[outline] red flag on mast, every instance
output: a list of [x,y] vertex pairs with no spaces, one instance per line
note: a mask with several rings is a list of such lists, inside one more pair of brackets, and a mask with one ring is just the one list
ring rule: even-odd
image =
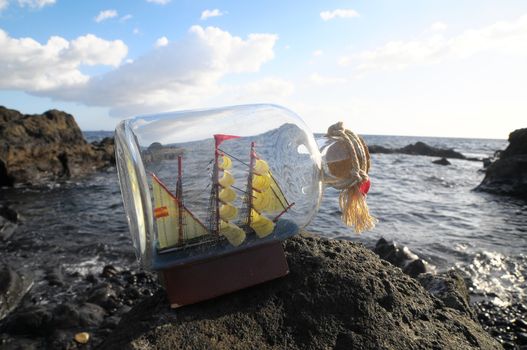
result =
[[240,138],[240,136],[231,135],[221,134],[216,134],[214,135],[215,143],[216,150],[222,142],[231,139],[236,138]]

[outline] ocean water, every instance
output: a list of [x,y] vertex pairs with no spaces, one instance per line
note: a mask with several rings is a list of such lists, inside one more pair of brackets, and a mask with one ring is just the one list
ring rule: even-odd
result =
[[[306,229],[323,236],[361,242],[370,247],[381,237],[409,247],[411,251],[427,261],[431,269],[439,271],[458,266],[472,281],[473,294],[488,298],[500,306],[515,302],[526,302],[527,256],[527,202],[473,191],[483,178],[481,162],[451,160],[452,166],[433,165],[433,157],[392,154],[373,154],[371,171],[372,187],[368,196],[368,203],[373,214],[379,221],[375,230],[358,235],[340,223],[338,192],[330,188],[326,189],[319,213]],[[109,171],[80,180],[34,189],[0,189],[0,204],[8,204],[22,214],[22,223],[8,243],[0,244],[0,255],[14,265],[35,275],[35,284],[30,294],[44,303],[66,298],[82,292],[82,280],[87,274],[99,272],[106,263],[133,269],[137,268],[125,218],[115,171]],[[468,156],[487,157],[508,144],[505,140],[490,140],[381,136],[365,136],[367,143],[393,147],[401,147],[420,140],[437,147],[452,148]],[[54,293],[41,277],[60,264],[65,271],[79,280],[70,280],[70,288]],[[92,141],[111,136],[112,132],[85,132],[86,139]]]

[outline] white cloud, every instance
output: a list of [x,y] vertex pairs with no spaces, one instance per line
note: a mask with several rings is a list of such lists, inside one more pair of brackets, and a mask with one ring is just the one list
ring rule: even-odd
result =
[[254,99],[267,102],[280,98],[289,96],[295,92],[294,84],[290,81],[274,77],[269,77],[240,86],[233,89],[237,95],[236,99],[238,103],[244,103],[255,102]]
[[166,36],[162,36],[164,37],[161,37],[156,40],[155,47],[160,47],[167,46],[169,42]]
[[99,14],[93,19],[98,23],[99,23],[108,19],[113,18],[118,16],[118,14],[116,10],[110,10],[112,9],[108,10],[104,10],[99,12]]
[[146,0],[147,2],[152,3],[163,5],[167,4],[172,0]]
[[405,41],[393,41],[373,50],[364,51],[354,55],[342,57],[338,62],[342,65],[348,65],[352,62],[356,62],[358,71],[385,70],[400,70],[412,65],[434,64],[450,59],[463,59],[484,52],[527,55],[527,14],[516,20],[510,21],[502,21],[480,29],[466,31],[459,35],[448,38],[441,35],[434,35],[424,39]]
[[30,92],[36,92],[59,88],[66,89],[74,85],[84,84],[89,81],[89,76],[83,74],[79,69],[81,65],[104,65],[117,66],[127,54],[127,47],[121,40],[107,41],[90,34],[86,35],[70,41],[58,36],[51,37],[46,44],[42,44],[30,38],[22,38],[18,39],[12,38],[4,31],[0,29],[0,47],[2,47],[2,55],[0,55],[0,89],[24,90]]
[[[44,91],[35,89],[29,77],[25,85],[16,87],[39,95],[67,101],[74,101],[94,106],[107,106],[111,108],[111,114],[119,116],[178,108],[204,106],[205,101],[221,95],[224,90],[232,88],[219,83],[223,77],[231,74],[257,72],[264,63],[274,58],[274,46],[278,38],[271,34],[251,34],[245,39],[240,38],[218,28],[210,27],[193,26],[182,40],[155,49],[145,55],[100,76],[88,77],[84,76],[68,85],[55,82],[51,89]],[[286,85],[277,80],[269,80],[259,86],[248,84],[245,93],[253,92],[262,94],[266,91],[288,91]],[[10,88],[11,79],[5,79],[4,88]],[[21,74],[25,73],[15,68],[14,72]],[[0,67],[8,66],[0,61]]]
[[7,0],[0,0],[0,12],[8,7],[9,3],[9,1]]
[[342,84],[347,82],[347,80],[343,78],[337,77],[325,76],[321,75],[318,73],[314,73],[310,75],[309,80],[312,83],[316,85],[327,85]]
[[207,20],[208,18],[217,17],[224,15],[224,12],[223,12],[218,9],[212,9],[214,10],[205,9],[201,14],[200,20]]
[[430,28],[431,31],[435,31],[437,32],[444,31],[448,28],[447,24],[446,24],[443,22],[438,21],[438,22],[433,23]]
[[323,51],[321,50],[317,50],[313,52],[312,55],[316,57],[321,56],[323,55]]
[[352,9],[334,9],[336,10],[328,11],[324,11],[320,13],[320,17],[325,21],[331,20],[337,18],[349,18],[358,17],[359,13],[356,11]]
[[[28,7],[34,9],[39,9],[49,5],[52,5],[56,3],[56,0],[18,0],[17,2],[20,7]],[[0,0],[0,13],[4,10],[9,6],[10,0]]]
[[18,2],[19,6],[24,7],[37,8],[41,8],[48,5],[52,5],[56,3],[56,0],[18,0]]
[[130,14],[128,14],[123,16],[118,20],[121,22],[125,22],[133,18],[134,17]]
[[140,32],[139,28],[134,28],[133,30],[133,34],[137,35],[137,34],[141,33]]

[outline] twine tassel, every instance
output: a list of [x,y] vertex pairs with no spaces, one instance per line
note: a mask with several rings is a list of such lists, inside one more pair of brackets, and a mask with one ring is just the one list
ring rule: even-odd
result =
[[373,229],[377,221],[374,217],[370,215],[368,206],[366,200],[365,195],[360,192],[358,184],[356,185],[342,190],[339,196],[339,202],[342,213],[341,220],[348,226],[353,226],[356,233],[360,233],[364,231]]
[[[328,128],[327,136],[344,143],[349,151],[349,172],[342,177],[348,181],[348,185],[341,190],[339,197],[339,203],[342,214],[341,218],[344,224],[348,226],[353,226],[356,233],[360,233],[366,230],[370,230],[374,228],[377,221],[370,213],[366,200],[366,193],[368,192],[370,184],[368,174],[371,164],[370,154],[367,145],[361,137],[344,127],[342,122],[338,122]],[[360,188],[364,183],[364,188]]]

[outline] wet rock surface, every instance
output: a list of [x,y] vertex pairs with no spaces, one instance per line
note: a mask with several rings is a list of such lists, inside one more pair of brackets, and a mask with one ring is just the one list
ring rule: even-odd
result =
[[450,165],[452,164],[448,161],[448,159],[443,157],[443,158],[433,161],[432,163],[445,166]]
[[[33,298],[24,298],[20,303],[0,324],[0,348],[5,349],[35,348],[42,349],[74,349],[79,348],[88,349],[97,347],[100,343],[118,324],[122,315],[130,311],[131,307],[156,292],[159,288],[153,274],[141,272],[120,271],[112,265],[104,266],[102,273],[96,276],[92,275],[87,276],[82,286],[84,290],[80,292],[76,298],[58,303],[49,303],[43,304]],[[80,344],[74,340],[74,335],[81,332],[88,332],[89,340],[87,344]],[[113,271],[110,275],[107,271]]]
[[0,262],[0,321],[10,312],[15,308],[30,288],[32,284],[32,280],[28,275],[24,275],[12,269],[8,264]]
[[420,284],[430,293],[441,300],[446,306],[460,311],[464,314],[469,316],[476,321],[476,315],[470,304],[470,298],[468,289],[463,276],[460,271],[454,270],[449,271],[433,275],[434,274],[422,274],[417,277]]
[[17,228],[19,220],[19,216],[16,211],[9,207],[4,205],[0,205],[0,241],[5,241],[9,239],[13,235]]
[[[400,248],[397,244],[381,238],[377,243],[373,251],[383,259],[400,268],[403,272],[416,279],[429,293],[442,301],[445,306],[458,310],[472,319],[480,322],[483,328],[506,349],[527,349],[523,341],[524,335],[527,330],[527,306],[520,303],[516,303],[503,307],[498,306],[492,302],[492,296],[475,294],[470,292],[471,280],[459,270],[454,269],[438,273],[432,273],[428,270],[428,266],[424,260],[420,259],[406,247]],[[420,267],[413,272],[409,272],[409,268],[414,264]]]
[[42,184],[46,182],[72,178],[91,173],[109,166],[115,161],[113,153],[113,143],[111,139],[92,144],[87,143],[72,115],[56,110],[51,110],[39,115],[26,115],[14,110],[0,106],[0,186],[12,186],[16,184]]
[[484,329],[502,344],[504,348],[512,350],[519,349],[523,350],[527,348],[527,339],[525,336],[527,333],[527,305],[519,303],[514,303],[505,307],[500,307],[489,301],[483,301],[473,304],[478,319]]
[[325,348],[346,349],[501,349],[500,344],[490,337],[470,315],[448,306],[441,300],[431,295],[417,282],[361,245],[346,241],[326,240],[306,234],[285,241],[284,245],[291,273],[283,278],[202,303],[173,310],[169,308],[163,292],[159,292],[135,306],[100,346],[104,349],[280,349],[321,349]]
[[394,242],[389,242],[383,238],[378,240],[373,251],[382,259],[388,261],[393,265],[402,269],[404,273],[412,277],[417,277],[419,274],[428,272],[426,262],[413,253],[406,247],[400,247]]
[[452,149],[445,149],[433,147],[423,142],[419,141],[414,144],[411,144],[401,148],[389,148],[381,146],[376,145],[372,145],[368,146],[370,153],[381,153],[390,154],[397,153],[413,155],[420,155],[437,157],[455,159],[459,159],[476,160],[470,158],[470,159],[466,157],[462,154]]
[[502,152],[500,152],[500,158],[488,166],[486,170],[486,175],[482,182],[477,188],[477,190],[503,195],[509,195],[527,199],[527,128],[514,130],[509,136],[509,146]]

